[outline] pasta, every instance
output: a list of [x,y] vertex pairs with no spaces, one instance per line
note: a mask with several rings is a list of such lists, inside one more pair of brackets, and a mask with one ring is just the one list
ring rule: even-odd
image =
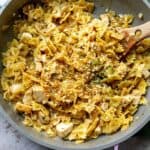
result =
[[128,14],[122,15],[118,15],[113,11],[109,11],[101,14],[99,18],[94,18],[92,14],[94,7],[94,3],[83,0],[41,0],[41,3],[32,4],[28,4],[23,7],[21,17],[16,20],[14,24],[14,30],[15,36],[13,40],[9,43],[8,48],[3,54],[3,64],[4,68],[1,77],[1,84],[3,91],[3,95],[6,100],[13,103],[16,111],[22,114],[23,118],[23,123],[27,126],[33,127],[39,132],[44,131],[51,137],[59,136],[64,139],[81,143],[104,134],[111,134],[118,131],[127,129],[134,118],[134,115],[140,105],[146,104],[146,97],[145,99],[146,90],[149,85],[148,81],[150,74],[150,57],[149,53],[150,43],[150,39],[145,39],[135,47],[124,59],[119,60],[125,51],[122,44],[124,37],[122,33],[118,32],[118,28],[126,28],[130,26],[133,20],[133,16]]

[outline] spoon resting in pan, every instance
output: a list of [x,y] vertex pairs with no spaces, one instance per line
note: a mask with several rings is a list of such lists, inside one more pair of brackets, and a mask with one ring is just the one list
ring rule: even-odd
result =
[[125,38],[124,37],[125,41],[124,39],[123,45],[125,49],[125,51],[123,55],[124,56],[126,56],[130,51],[133,46],[142,40],[148,37],[150,37],[150,21],[147,22],[141,25],[130,28],[127,28],[120,31],[124,34],[124,36]]

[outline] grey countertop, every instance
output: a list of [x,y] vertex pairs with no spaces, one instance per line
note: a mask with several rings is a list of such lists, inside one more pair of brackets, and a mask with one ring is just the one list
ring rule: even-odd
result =
[[5,119],[1,114],[0,116],[0,150],[47,150],[46,148],[42,147],[41,146],[30,141],[26,138],[24,137],[15,130]]
[[[0,150],[48,150],[48,149],[41,146],[37,144],[32,142],[23,136],[10,125],[2,115],[0,115]],[[141,136],[136,136],[132,138],[131,138],[127,141],[121,144],[120,145],[119,150],[150,150],[150,138],[149,137]],[[107,150],[113,150],[113,148],[111,148]],[[149,127],[150,126],[146,127],[149,128]]]

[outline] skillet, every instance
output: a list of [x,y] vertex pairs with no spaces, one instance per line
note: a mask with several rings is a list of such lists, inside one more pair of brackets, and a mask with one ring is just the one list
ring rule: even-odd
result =
[[[26,127],[21,123],[22,117],[15,113],[10,104],[4,100],[2,96],[2,92],[0,92],[0,113],[2,113],[13,126],[21,133],[33,141],[37,143],[52,149],[63,150],[98,150],[107,148],[122,142],[126,140],[132,136],[137,132],[145,125],[150,121],[150,87],[147,91],[147,95],[146,96],[148,100],[148,105],[142,106],[140,106],[138,111],[135,115],[135,118],[136,118],[137,115],[139,119],[135,119],[134,120],[126,131],[121,131],[111,135],[105,135],[101,136],[97,139],[91,140],[85,143],[79,144],[78,145],[73,142],[68,141],[64,141],[59,138],[50,138],[46,136],[46,135],[42,133],[38,133],[31,128]],[[141,24],[149,20],[150,20],[150,3],[146,0],[94,0],[95,5],[96,7],[94,13],[95,16],[99,16],[99,14],[103,12],[107,8],[111,8],[109,9],[114,10],[118,13],[124,13],[129,14],[129,13],[133,14],[136,18],[134,24],[132,25],[136,25]],[[14,19],[13,14],[15,12],[29,0],[8,0],[5,5],[5,6],[1,8],[0,15],[0,54],[6,47],[7,43],[13,36],[12,31],[11,24]],[[2,30],[2,26],[7,24],[11,25],[10,26],[10,27],[7,31],[3,32]],[[137,16],[140,11],[144,14],[144,20],[140,20]],[[2,65],[0,62],[0,72],[3,70]]]

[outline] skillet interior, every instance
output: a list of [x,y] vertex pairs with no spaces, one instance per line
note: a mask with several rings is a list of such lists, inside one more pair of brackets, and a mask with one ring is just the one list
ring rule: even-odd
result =
[[[147,106],[141,106],[136,114],[139,118],[138,120],[134,120],[134,121],[128,129],[127,131],[118,132],[114,134],[110,135],[102,136],[101,137],[79,145],[76,145],[74,142],[64,141],[58,138],[51,139],[46,136],[47,135],[37,133],[37,132],[30,128],[24,127],[21,122],[21,116],[20,116],[14,112],[11,106],[11,104],[9,104],[3,100],[2,95],[1,93],[0,96],[0,112],[2,112],[15,127],[23,134],[32,140],[42,145],[49,147],[49,148],[69,150],[74,149],[78,150],[83,149],[89,149],[89,150],[93,149],[98,149],[98,150],[106,148],[112,146],[125,140],[134,134],[139,130],[149,121],[150,117],[150,90],[148,90],[147,97],[149,100],[149,102]],[[114,10],[118,13],[130,13],[134,15],[136,17],[134,25],[143,23],[144,22],[148,20],[150,20],[150,11],[148,7],[141,1],[135,2],[135,0],[102,0],[94,0],[96,7],[94,14],[96,16],[97,16],[107,8]],[[12,14],[26,2],[28,0],[24,0],[18,1],[19,0],[14,0],[9,3],[7,7],[4,11],[2,15],[0,15],[0,27],[1,29],[2,25],[7,24],[11,24],[12,18]],[[10,26],[10,28],[8,31],[2,32],[0,28],[0,46],[1,51],[5,49],[7,43],[13,36]],[[141,11],[144,15],[144,21],[139,20],[136,15]],[[0,63],[0,69],[2,72],[2,66]]]

